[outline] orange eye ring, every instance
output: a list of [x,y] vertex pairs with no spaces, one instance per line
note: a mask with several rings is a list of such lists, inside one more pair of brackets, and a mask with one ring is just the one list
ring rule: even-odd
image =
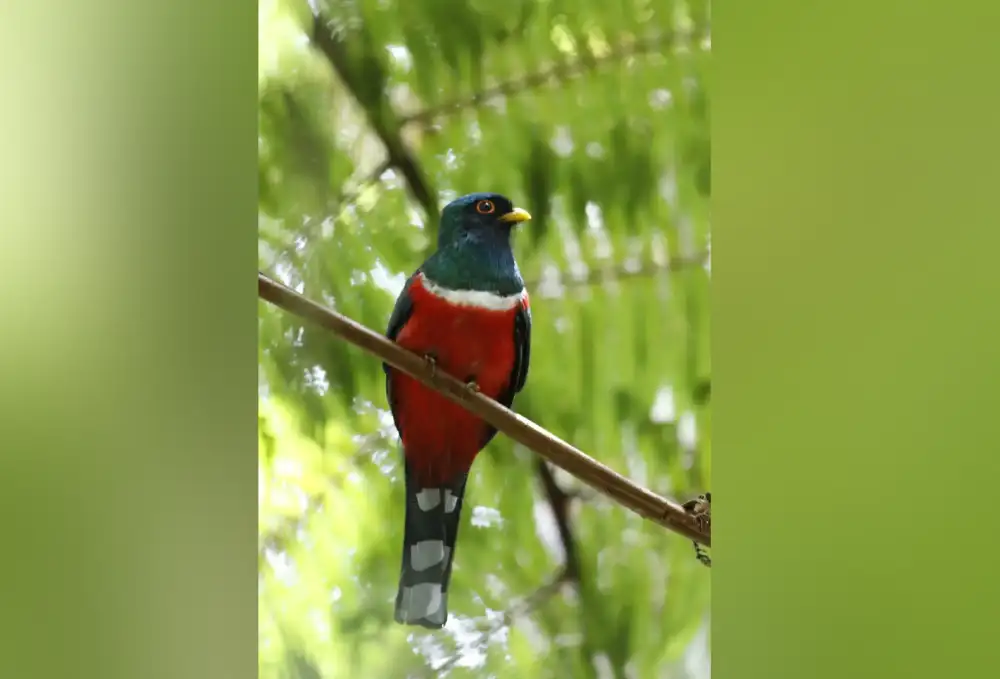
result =
[[496,210],[495,204],[489,200],[481,200],[476,203],[475,209],[478,213],[486,215],[494,213]]

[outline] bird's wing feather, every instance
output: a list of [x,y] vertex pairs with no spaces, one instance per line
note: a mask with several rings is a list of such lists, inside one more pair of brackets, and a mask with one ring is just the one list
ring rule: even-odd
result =
[[[390,340],[395,341],[397,337],[413,313],[413,300],[409,293],[410,288],[420,271],[418,268],[406,281],[401,292],[397,298],[389,320],[386,335]],[[386,374],[386,392],[387,398],[397,431],[401,431],[396,415],[396,405],[392,391],[392,378],[390,365],[383,363],[383,369]]]
[[512,383],[515,392],[520,391],[526,383],[530,361],[531,337],[531,325],[532,321],[530,308],[526,300],[515,319],[515,346],[516,356],[515,363],[512,373]]
[[[416,278],[419,274],[421,270],[417,269],[405,282],[402,290],[397,298],[393,309],[389,319],[386,335],[389,339],[394,341],[412,313],[413,309],[413,302],[411,297],[409,291]],[[383,363],[384,369],[388,370],[389,366]]]

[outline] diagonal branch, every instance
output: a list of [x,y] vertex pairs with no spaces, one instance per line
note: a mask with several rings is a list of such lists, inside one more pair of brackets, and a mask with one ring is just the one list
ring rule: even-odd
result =
[[569,517],[569,505],[572,499],[570,495],[560,488],[545,460],[540,457],[536,460],[537,472],[540,479],[548,502],[552,511],[556,525],[565,554],[564,579],[577,584],[582,580],[579,556],[577,550],[576,541],[571,528]]
[[424,210],[429,221],[434,221],[438,211],[437,203],[425,174],[412,151],[406,146],[400,134],[401,125],[392,123],[395,116],[384,95],[380,95],[375,106],[360,93],[366,84],[363,80],[364,74],[350,67],[351,59],[341,38],[333,34],[323,13],[317,13],[314,18],[311,41],[330,64],[334,71],[364,110],[369,124],[385,147],[388,163],[402,174],[412,194]]
[[315,323],[409,375],[475,414],[513,440],[532,450],[553,464],[565,470],[627,508],[646,518],[686,537],[711,546],[711,535],[699,526],[697,520],[676,503],[661,497],[641,487],[530,421],[520,416],[480,393],[472,392],[462,381],[433,369],[423,358],[348,318],[323,307],[259,273],[258,278],[258,296],[297,316]]
[[512,80],[501,82],[485,89],[402,117],[401,124],[427,124],[440,117],[456,113],[464,109],[478,106],[487,101],[502,96],[510,96],[541,87],[549,83],[561,83],[594,71],[604,65],[647,54],[661,53],[679,38],[689,36],[669,32],[648,38],[625,42],[612,46],[608,52],[599,56],[586,52],[573,60],[559,61],[537,71]]

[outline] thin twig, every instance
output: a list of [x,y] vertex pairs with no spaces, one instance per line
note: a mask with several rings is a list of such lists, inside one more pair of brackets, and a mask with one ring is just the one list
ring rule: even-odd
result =
[[338,216],[343,213],[346,208],[355,203],[359,198],[366,188],[380,180],[383,174],[392,167],[392,163],[390,159],[386,158],[372,171],[367,176],[361,180],[350,190],[344,192],[336,203]]
[[[473,644],[476,648],[480,648],[489,642],[491,638],[502,630],[510,626],[516,617],[529,614],[550,599],[561,587],[565,583],[572,579],[564,568],[544,584],[523,599],[504,611],[502,618],[496,623],[483,630]],[[444,663],[434,669],[436,676],[440,676],[445,672],[455,666],[463,657],[460,653],[454,655]]]
[[[666,264],[647,262],[636,268],[628,268],[623,265],[614,267],[612,271],[599,267],[591,268],[583,278],[576,278],[569,274],[559,273],[558,279],[561,286],[571,288],[591,286],[611,282],[617,282],[635,279],[652,277],[662,274],[667,274],[704,266],[708,260],[709,252],[704,252],[694,256],[673,258]],[[535,290],[539,288],[546,277],[544,274],[538,279],[525,282],[527,288]]]
[[586,51],[579,58],[557,62],[539,70],[508,81],[501,82],[486,89],[401,117],[402,126],[417,123],[426,124],[442,116],[453,114],[466,108],[474,107],[499,96],[509,96],[540,87],[548,83],[562,83],[579,76],[594,71],[602,66],[632,57],[659,52],[682,36],[672,32],[615,45],[606,53],[598,57]]
[[710,534],[700,529],[695,519],[678,504],[641,487],[530,421],[514,413],[483,394],[472,391],[461,381],[441,371],[435,371],[425,359],[346,317],[323,307],[259,273],[258,278],[258,293],[260,297],[289,312],[327,329],[462,406],[514,440],[603,493],[623,506],[646,518],[686,537],[706,545],[712,544]]
[[[384,173],[392,166],[387,158],[379,164],[374,170],[350,188],[343,187],[338,197],[328,205],[333,208],[331,218],[335,221],[343,214],[348,207],[356,202],[364,190],[379,180]],[[301,238],[305,239],[306,243],[311,246],[313,240],[319,236],[322,227],[326,219],[314,219],[302,227],[296,235],[296,239]],[[288,253],[291,247],[274,248],[274,257],[265,268],[272,269],[284,255]]]

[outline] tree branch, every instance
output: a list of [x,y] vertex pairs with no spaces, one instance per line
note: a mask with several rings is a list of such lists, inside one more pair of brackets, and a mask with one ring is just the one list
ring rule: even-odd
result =
[[556,482],[554,476],[543,458],[539,457],[536,461],[537,472],[541,481],[549,505],[553,513],[556,525],[565,554],[565,569],[564,578],[569,581],[579,583],[582,579],[579,558],[569,519],[569,504],[572,498]]
[[681,535],[706,545],[712,544],[710,534],[699,527],[697,520],[676,503],[663,498],[639,486],[528,420],[520,416],[480,393],[473,392],[463,382],[440,371],[434,371],[424,359],[350,319],[323,307],[259,273],[258,278],[258,293],[260,297],[289,312],[327,329],[462,406],[514,440],[532,450],[553,464],[565,470],[630,510]]
[[400,132],[401,125],[392,123],[396,116],[387,102],[383,90],[374,103],[360,93],[365,89],[370,89],[370,82],[365,82],[364,69],[352,69],[349,65],[352,61],[342,40],[330,31],[325,14],[321,12],[314,15],[311,41],[330,64],[334,71],[365,112],[369,125],[383,143],[389,164],[402,174],[413,196],[423,208],[429,221],[434,221],[438,213],[437,201],[428,181],[415,156],[403,141]]
[[679,37],[688,37],[669,32],[652,37],[625,42],[612,46],[608,52],[598,57],[585,50],[579,58],[554,63],[545,68],[512,80],[502,82],[478,92],[440,104],[412,114],[402,116],[400,124],[405,125],[417,123],[426,124],[439,117],[456,113],[466,108],[474,107],[496,97],[509,96],[540,87],[550,82],[561,83],[595,70],[604,65],[636,56],[662,52],[663,48],[673,43]]

